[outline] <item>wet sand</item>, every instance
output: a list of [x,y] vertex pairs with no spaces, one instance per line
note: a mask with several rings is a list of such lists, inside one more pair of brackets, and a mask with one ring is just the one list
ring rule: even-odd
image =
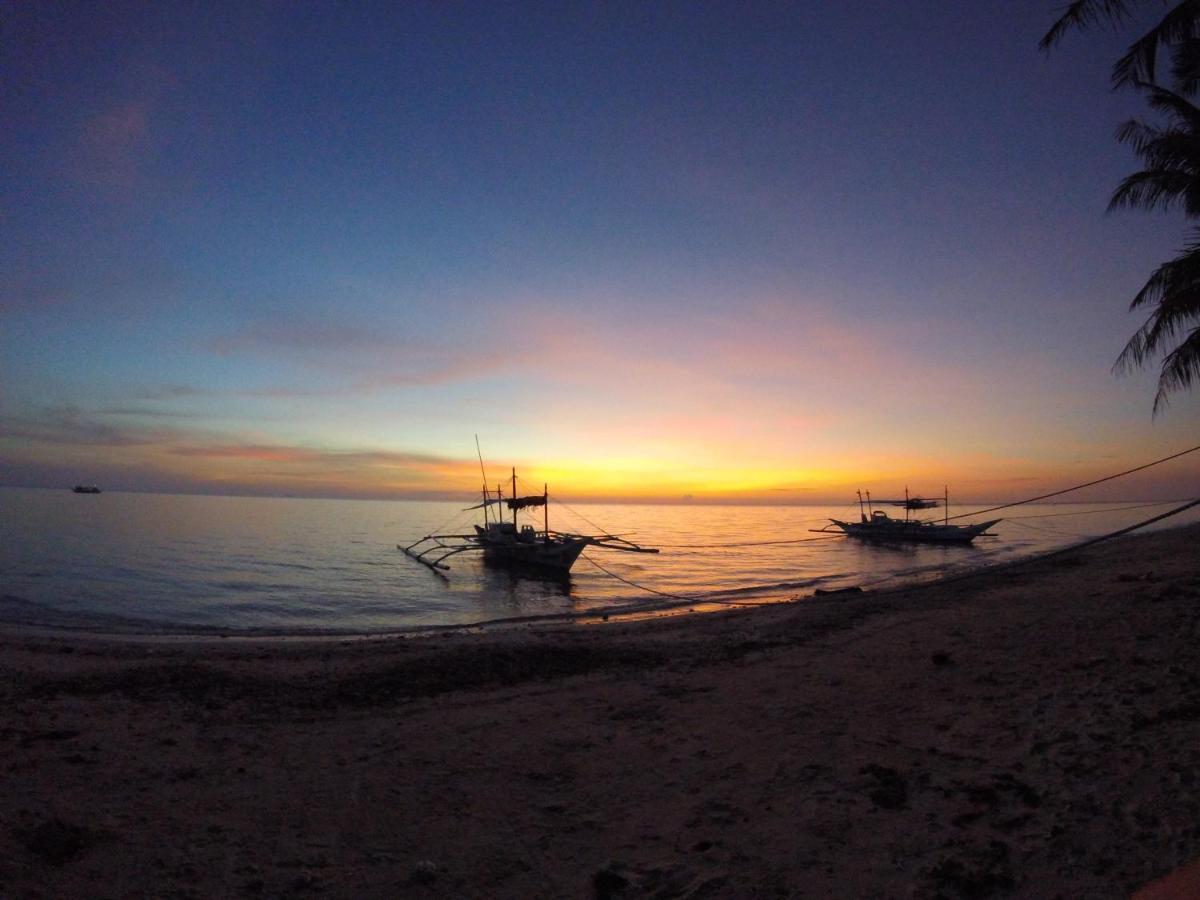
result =
[[606,626],[556,625],[473,634],[316,643],[205,641],[147,643],[0,630],[0,897],[988,897],[1123,897],[1200,854],[1200,526],[1115,541],[1046,561],[904,591],[829,597],[773,608]]

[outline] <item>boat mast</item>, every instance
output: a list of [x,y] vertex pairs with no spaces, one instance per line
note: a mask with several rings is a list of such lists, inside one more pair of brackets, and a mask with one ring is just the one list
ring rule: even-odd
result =
[[871,503],[871,499],[869,489],[866,493],[868,514],[869,512],[873,518],[873,511]]
[[944,501],[943,505],[944,511],[944,525],[948,525],[948,486],[944,484]]
[[905,520],[908,524],[910,517],[910,501],[909,490],[906,484],[905,491],[905,505],[906,515]]
[[488,505],[489,495],[487,486],[486,473],[483,462],[477,433],[475,439],[477,447],[477,454],[479,459],[481,470],[483,493],[483,506],[485,525],[485,531],[488,525]]
[[858,501],[860,509],[860,519],[862,522],[866,522],[867,518],[864,512],[863,507],[863,498],[862,491],[858,489],[857,493],[858,497]]
[[514,503],[512,512],[513,516],[513,524],[515,530],[517,521],[517,508],[515,503],[517,496],[517,491],[515,469],[515,465],[512,469],[512,496]]
[[544,482],[543,506],[544,508],[544,530],[548,541],[549,538],[548,515],[548,485]]

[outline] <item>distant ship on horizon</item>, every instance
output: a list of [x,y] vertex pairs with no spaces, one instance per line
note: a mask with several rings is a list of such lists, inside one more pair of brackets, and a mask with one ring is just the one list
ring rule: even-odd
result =
[[77,484],[72,489],[73,493],[84,494],[98,494],[102,493],[101,489],[95,485],[87,485]]

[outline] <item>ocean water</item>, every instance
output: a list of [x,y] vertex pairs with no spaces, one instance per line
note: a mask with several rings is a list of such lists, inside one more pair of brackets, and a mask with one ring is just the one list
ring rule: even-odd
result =
[[[451,558],[444,578],[407,558],[396,547],[434,531],[465,531],[474,520],[461,503],[184,496],[109,492],[98,495],[9,488],[0,490],[0,621],[133,632],[370,633],[552,614],[608,610],[670,595],[703,604],[758,603],[809,595],[817,588],[890,585],[932,578],[1065,545],[1140,521],[1177,504],[1062,504],[1018,507],[1009,517],[971,547],[879,546],[810,533],[833,517],[857,516],[857,506],[556,505],[552,498],[550,527],[563,531],[620,533],[662,552],[651,556],[589,549],[565,582],[525,576],[490,567],[467,554]],[[1167,527],[1200,520],[1194,509],[1156,527]]]

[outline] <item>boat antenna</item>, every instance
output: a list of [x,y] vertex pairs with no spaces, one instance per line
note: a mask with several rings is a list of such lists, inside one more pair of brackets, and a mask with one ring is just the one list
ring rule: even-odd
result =
[[489,499],[486,473],[482,457],[478,436],[479,435],[475,434],[475,440],[477,448],[477,455],[480,463],[484,497],[483,496],[484,523],[486,528],[488,524],[488,499]]

